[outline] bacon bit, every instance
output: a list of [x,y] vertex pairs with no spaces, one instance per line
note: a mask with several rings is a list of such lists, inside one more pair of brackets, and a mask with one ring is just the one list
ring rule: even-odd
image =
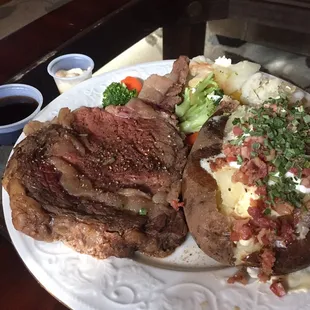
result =
[[278,108],[279,107],[275,104],[264,104],[265,109],[266,108],[270,108],[273,112],[277,112]]
[[233,230],[231,234],[230,238],[232,241],[247,240],[251,238],[253,234],[251,227],[249,225],[249,220],[251,219],[247,218],[249,219],[239,219],[234,221]]
[[301,182],[301,185],[305,186],[306,188],[310,188],[310,176],[306,177],[308,178],[303,178]]
[[228,163],[237,161],[237,157],[233,156],[228,156],[230,157],[226,157],[226,159]]
[[240,182],[246,185],[252,186],[255,185],[255,182],[267,176],[268,172],[268,168],[266,164],[259,157],[255,157],[249,161],[243,163],[239,170],[236,171],[232,177],[232,181],[235,182]]
[[253,234],[251,227],[248,225],[243,225],[241,229],[239,231],[235,231],[231,232],[230,238],[231,240],[232,241],[247,240],[251,238]]
[[244,145],[251,146],[255,143],[263,144],[263,143],[265,139],[264,137],[252,136],[248,136],[250,137],[245,138],[244,143]]
[[241,148],[241,155],[243,159],[251,159],[251,152],[260,153],[262,153],[263,155],[264,150],[263,146],[262,148],[261,146],[259,150],[253,148],[253,144],[256,143],[260,144],[262,146],[264,141],[264,137],[247,137],[244,141],[244,142]]
[[249,146],[242,146],[241,149],[241,155],[243,159],[250,159],[251,157],[251,147]]
[[248,225],[243,225],[242,229],[239,231],[239,235],[241,240],[247,240],[251,238],[253,234],[251,227]]
[[260,215],[261,213],[262,215],[262,213],[265,208],[265,204],[263,200],[261,199],[255,200],[251,198],[250,201],[250,207],[255,208],[257,208]]
[[240,230],[242,227],[244,225],[250,222],[248,221],[251,219],[247,218],[245,219],[235,219],[233,225],[233,229],[236,231]]
[[245,173],[240,170],[241,168],[239,170],[235,171],[235,172],[232,177],[231,180],[235,183],[240,182],[244,184],[248,184],[248,177]]
[[228,143],[229,144],[224,144],[223,147],[223,152],[226,157],[233,157],[237,158],[238,155],[240,155],[240,146],[235,146]]
[[278,214],[282,216],[283,215],[290,215],[294,211],[294,207],[290,204],[288,202],[280,201],[278,202],[276,202],[276,204],[273,208]]
[[260,196],[267,196],[267,190],[266,186],[258,186],[255,191],[256,194]]
[[306,186],[304,187],[310,188],[310,168],[304,168],[302,171],[302,178],[301,185]]
[[304,168],[302,171],[302,176],[307,176],[305,177],[310,176],[310,168]]
[[227,161],[226,158],[216,158],[216,160],[210,163],[210,168],[213,172],[217,171],[221,169],[225,166],[227,165]]
[[295,239],[294,230],[292,223],[294,219],[292,218],[288,218],[287,216],[283,216],[279,218],[281,222],[280,235],[286,243],[290,243],[291,242]]
[[279,297],[282,297],[286,295],[287,293],[284,287],[282,282],[278,281],[273,281],[273,282],[270,286],[270,290],[276,295]]
[[269,277],[272,273],[272,268],[276,260],[275,258],[275,254],[271,249],[265,248],[262,253],[261,256],[262,261],[261,266],[262,266],[261,269],[262,274],[263,274]]
[[264,283],[268,281],[270,278],[270,276],[265,274],[266,273],[260,272],[258,275],[258,277],[259,281]]
[[227,283],[232,284],[237,283],[235,282],[240,283],[244,285],[248,284],[249,276],[245,269],[240,269],[232,276],[228,278]]
[[240,240],[240,237],[238,233],[234,231],[233,230],[230,234],[230,239],[232,242],[236,242]]
[[273,221],[274,220],[261,216],[263,217],[257,218],[259,219],[253,220],[252,219],[251,224],[260,228],[266,228],[273,229],[277,229],[278,225],[277,226],[277,222]]
[[275,240],[276,239],[275,230],[265,229],[267,228],[262,228],[259,232],[257,236],[257,239],[259,243],[265,246],[272,244]]
[[172,200],[171,203],[170,203],[173,208],[177,211],[178,211],[180,207],[184,207],[184,202],[180,202],[177,200]]
[[[252,206],[248,208],[248,212],[252,219],[250,222],[250,224],[259,228],[275,229],[278,227],[278,223],[274,220],[270,218],[264,217],[263,213],[263,209],[260,207],[254,207]],[[263,203],[264,202],[260,203],[263,204]]]
[[292,168],[288,171],[294,174],[295,175],[299,174],[298,173],[298,169],[296,168]]
[[244,131],[238,126],[234,126],[232,130],[234,135],[237,136],[238,136],[242,135]]

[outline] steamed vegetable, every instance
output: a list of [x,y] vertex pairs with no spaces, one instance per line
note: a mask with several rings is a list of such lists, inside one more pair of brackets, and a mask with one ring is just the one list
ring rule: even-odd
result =
[[179,105],[177,105],[175,111],[180,120],[180,130],[186,133],[191,133],[198,132],[207,119],[214,113],[218,104],[221,100],[223,96],[223,92],[215,81],[213,73],[211,73],[194,88],[186,88],[184,94],[184,98],[183,102]]
[[124,105],[131,99],[135,97],[137,97],[138,93],[136,89],[130,90],[128,89],[124,83],[122,83],[112,82],[106,89],[103,93],[103,97],[102,102],[103,107],[106,107],[110,105]]
[[252,62],[246,61],[241,62],[225,67],[215,64],[214,69],[215,79],[223,90],[225,94],[229,95],[241,89],[243,83],[247,81],[250,77],[260,69],[260,65]]
[[121,81],[121,83],[125,84],[128,89],[131,90],[135,90],[139,93],[141,91],[142,87],[142,83],[138,78],[130,76],[127,76],[126,78]]
[[232,64],[230,59],[224,56],[218,58],[213,62],[203,56],[199,56],[192,59],[189,66],[190,72],[193,77],[189,82],[189,87],[196,87],[197,84],[206,77],[207,77],[210,72],[214,72],[214,78],[215,80],[226,95],[231,95],[237,92],[239,92],[243,84],[255,73],[260,70],[260,65],[252,62],[246,61],[242,61],[236,64]]

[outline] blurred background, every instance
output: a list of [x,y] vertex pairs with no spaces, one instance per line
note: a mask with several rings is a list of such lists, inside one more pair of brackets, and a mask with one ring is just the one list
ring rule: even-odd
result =
[[[291,81],[310,92],[310,35],[308,34],[267,26],[241,19],[227,19],[216,21],[208,22],[206,26],[205,55],[211,59],[224,55],[236,61],[247,59],[261,64],[264,70],[283,78]],[[0,0],[0,40],[29,23],[65,4],[72,0]],[[106,72],[126,66],[146,62],[162,60],[162,29],[158,29],[143,39],[121,54],[97,71],[96,74]]]

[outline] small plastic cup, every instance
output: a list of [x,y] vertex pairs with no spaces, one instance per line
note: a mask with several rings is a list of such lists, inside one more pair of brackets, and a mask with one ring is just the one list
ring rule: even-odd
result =
[[43,100],[43,96],[39,90],[29,85],[23,84],[7,84],[0,87],[0,98],[15,96],[25,96],[33,98],[38,104],[34,112],[25,118],[17,122],[6,125],[0,126],[0,145],[10,145],[14,144],[21,133],[24,126],[36,116],[40,110],[42,106]]
[[[86,55],[80,54],[68,54],[57,57],[53,60],[49,64],[47,68],[48,73],[53,77],[58,89],[61,94],[69,89],[85,80],[86,80],[92,77],[92,72],[94,67],[94,63],[92,59]],[[77,76],[71,77],[62,77],[57,74],[60,70],[65,70],[67,71],[73,69],[79,69],[83,70],[83,73]]]

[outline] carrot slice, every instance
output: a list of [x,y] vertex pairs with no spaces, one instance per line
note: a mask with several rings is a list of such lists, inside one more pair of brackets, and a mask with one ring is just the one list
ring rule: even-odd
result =
[[130,76],[127,76],[126,78],[121,81],[121,83],[124,83],[129,90],[134,90],[134,89],[139,93],[141,91],[142,87],[142,83],[138,78]]
[[198,136],[199,132],[194,132],[196,133],[191,134],[186,137],[186,141],[189,145],[193,145],[195,142]]

